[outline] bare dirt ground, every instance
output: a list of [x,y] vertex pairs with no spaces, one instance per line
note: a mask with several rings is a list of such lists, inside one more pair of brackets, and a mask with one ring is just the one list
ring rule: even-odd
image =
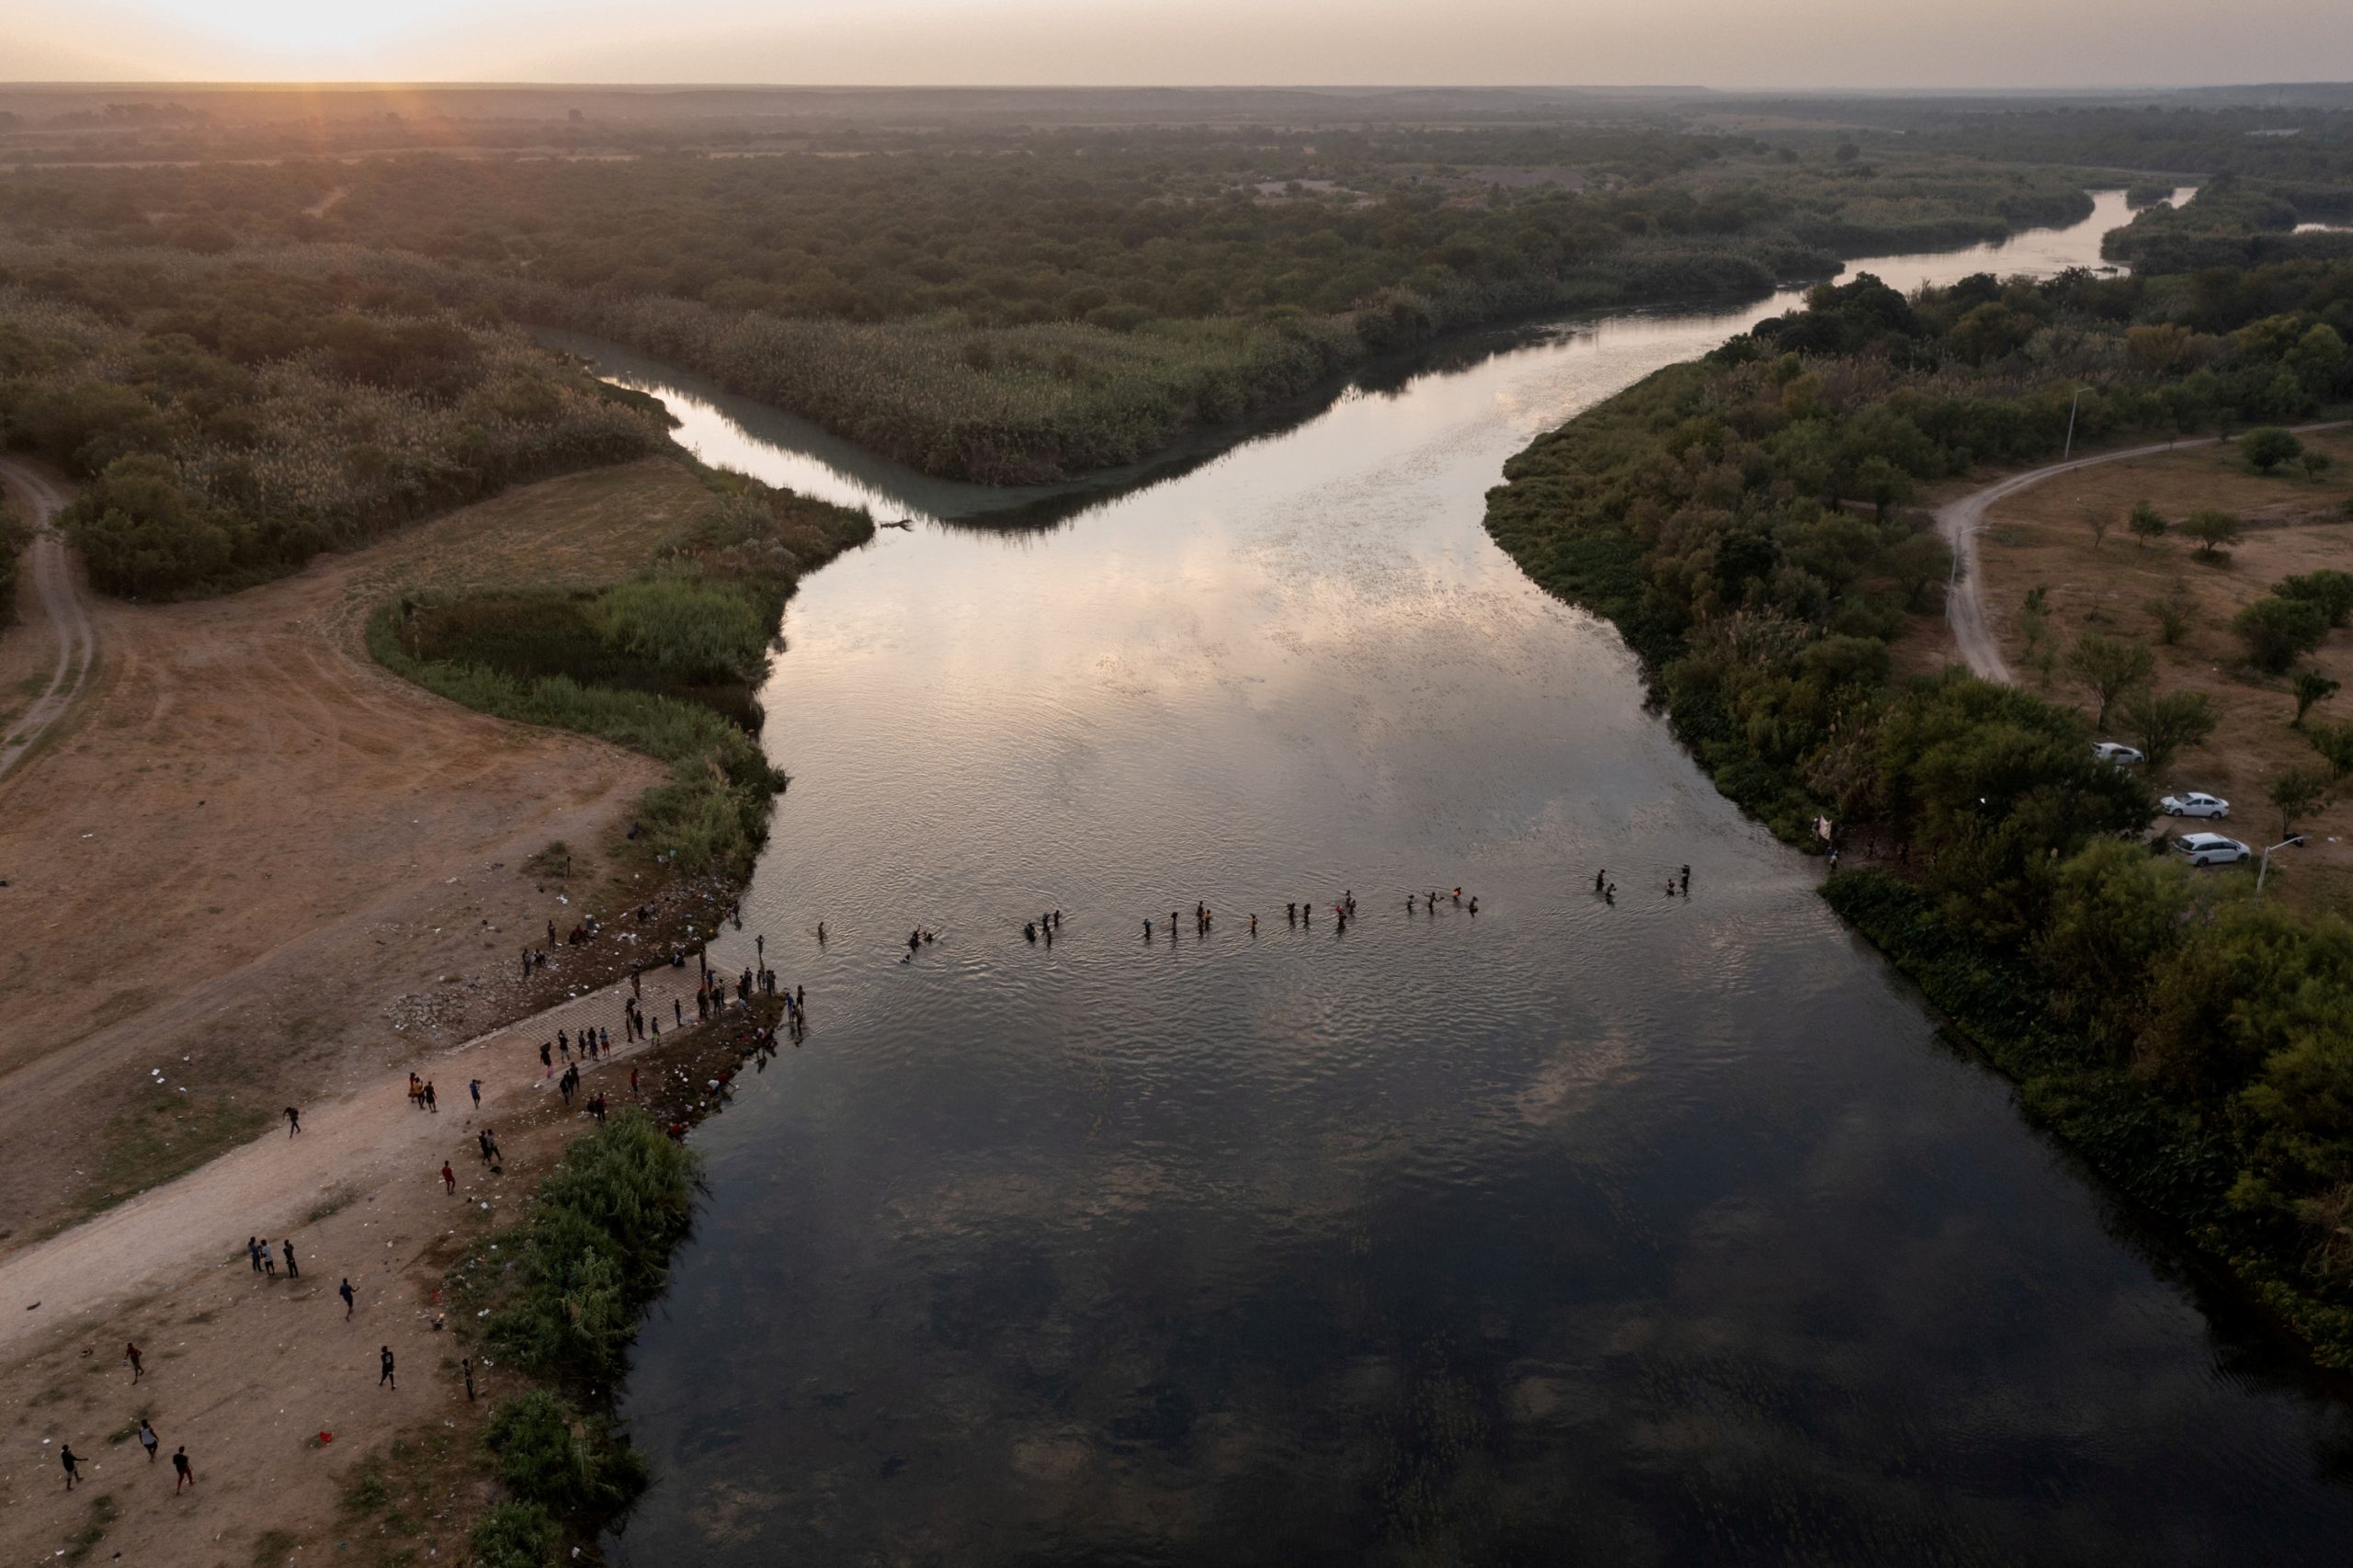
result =
[[92,687],[39,752],[0,784],[0,960],[12,977],[10,1027],[0,1041],[0,1254],[245,1135],[283,1105],[326,1097],[435,1045],[462,1040],[526,1006],[516,955],[554,919],[568,929],[578,895],[522,867],[553,839],[580,849],[575,884],[614,870],[600,851],[659,768],[650,760],[585,738],[501,723],[421,692],[375,666],[359,642],[365,612],[406,582],[603,577],[670,528],[703,494],[689,474],[659,461],[534,485],[275,584],[218,600],[156,608],[100,601],[94,612],[104,653]]
[[[2250,672],[2229,619],[2287,576],[2321,568],[2353,569],[2353,519],[2344,510],[2353,462],[2353,432],[2339,427],[2302,437],[2336,460],[2320,480],[2253,474],[2234,446],[2203,442],[2063,472],[1991,500],[1977,540],[1984,631],[2015,680],[2041,690],[2041,676],[2029,665],[2020,613],[2028,592],[2045,585],[2053,642],[2062,649],[2085,631],[2145,641],[2158,655],[2160,687],[2206,691],[2222,718],[2209,744],[2183,752],[2152,783],[2160,794],[2188,789],[2213,792],[2233,801],[2233,816],[2218,829],[2259,846],[2276,840],[2279,821],[2265,796],[2269,780],[2289,767],[2321,767],[2319,756],[2290,723],[2295,708],[2285,681]],[[2353,799],[2336,801],[2296,824],[2315,835],[2308,847],[2273,862],[2282,895],[2308,906],[2353,907]],[[2222,561],[2201,562],[2188,540],[2170,538],[2144,547],[2125,530],[2123,515],[2143,498],[2174,522],[2196,509],[2216,506],[2246,518],[2247,537]],[[2196,603],[2190,632],[2176,647],[2162,646],[2148,603],[2179,582]],[[2339,631],[2308,662],[2353,691],[2353,633]],[[2091,712],[2093,705],[2060,669],[2046,693]],[[2314,711],[2332,722],[2353,717],[2342,693]],[[2115,519],[2104,540],[2096,541],[2088,519],[2099,514]]]
[[[244,1564],[325,1552],[368,1563],[462,1557],[456,1531],[481,1500],[463,1393],[430,1291],[457,1249],[529,1193],[571,1126],[536,1058],[541,1035],[600,1022],[620,1039],[618,986],[572,1000],[652,947],[717,924],[710,894],[665,888],[656,926],[617,922],[589,949],[563,948],[527,983],[517,954],[596,907],[610,920],[653,881],[621,839],[630,806],[658,771],[651,761],[589,740],[497,722],[432,698],[375,667],[358,642],[366,611],[406,584],[607,579],[637,564],[706,494],[684,470],[658,460],[530,486],[266,587],[205,604],[97,607],[101,675],[53,738],[0,787],[0,909],[15,1002],[0,1066],[0,1516],[22,1557]],[[242,1250],[247,1233],[294,1238],[301,1278],[256,1278]],[[478,1076],[507,1159],[497,1175],[478,1158],[467,1080]],[[690,1018],[697,970],[648,973],[649,1012],[681,994]],[[413,1110],[402,1092],[412,1068],[438,1080],[439,1112]],[[592,1069],[587,1087],[627,1100],[627,1058]],[[363,1472],[383,1483],[385,1500],[355,1513],[343,1493]],[[176,1497],[167,1457],[187,1442],[199,1485]],[[142,1413],[156,1424],[165,1458],[151,1467],[131,1435]],[[72,1444],[89,1488],[66,1494],[57,1452]],[[378,1389],[376,1351],[392,1345],[402,1388]],[[129,1339],[144,1348],[148,1374],[134,1388],[120,1358]],[[348,1276],[360,1303],[347,1325],[333,1290]],[[541,852],[557,838],[572,846],[571,878]],[[287,1103],[304,1108],[299,1139],[274,1118]],[[502,1033],[493,1026],[554,1000],[561,1006]],[[0,673],[21,653],[0,638]]]
[[[586,1126],[585,1096],[601,1091],[619,1108],[641,1103],[660,1120],[694,1118],[719,1102],[710,1076],[734,1062],[749,1020],[733,1010],[723,1023],[676,1031],[598,1062],[568,1108],[537,1069],[535,1019],[441,1057],[451,1090],[437,1113],[411,1108],[401,1074],[365,1096],[305,1111],[301,1135],[270,1135],[0,1267],[0,1506],[14,1562],[51,1562],[84,1548],[93,1559],[232,1566],[316,1561],[377,1565],[465,1561],[464,1532],[493,1495],[475,1439],[492,1402],[517,1388],[480,1343],[460,1344],[464,1310],[440,1295],[444,1271],[472,1243],[510,1227],[570,1136]],[[250,1233],[292,1245],[300,1276],[255,1274],[242,1242]],[[189,1493],[176,1491],[169,1455],[185,1444],[199,1481]],[[149,1462],[134,1434],[142,1417],[158,1432],[161,1460]],[[85,1483],[67,1493],[59,1453],[72,1447]],[[476,1113],[460,1082],[477,1072],[490,1076]],[[474,1133],[494,1128],[501,1162],[482,1159]],[[28,1315],[17,1295],[44,1286],[56,1292]],[[468,1400],[458,1358],[474,1357],[477,1399]],[[691,994],[696,969],[657,978]],[[124,1349],[140,1346],[145,1372],[134,1384]],[[381,1381],[379,1348],[394,1353],[394,1383]],[[617,986],[593,1006],[618,1018]],[[337,1287],[348,1278],[356,1298],[347,1314]],[[586,1001],[563,1009],[576,1028]]]

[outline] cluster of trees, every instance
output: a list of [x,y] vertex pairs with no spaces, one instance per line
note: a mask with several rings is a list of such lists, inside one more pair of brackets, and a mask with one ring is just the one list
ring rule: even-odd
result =
[[1100,130],[881,134],[788,156],[576,161],[413,158],[267,166],[49,170],[13,181],[8,223],[28,243],[348,269],[401,296],[617,337],[932,472],[997,483],[1047,480],[1142,458],[1196,426],[1231,421],[1295,396],[1340,370],[1453,328],[1537,309],[1758,294],[1789,277],[1827,274],[1841,255],[1960,244],[2085,215],[2090,202],[2068,173],[1915,158],[1871,164],[1783,155],[1756,140],[1643,127],[1368,128],[1304,131]]
[[[1796,841],[1823,815],[1902,853],[1905,874],[1840,877],[1842,905],[1909,965],[1949,979],[1956,1012],[2015,1049],[2003,1058],[2037,1100],[2143,1197],[2261,1262],[2260,1276],[2302,1304],[2298,1320],[2353,1366],[2353,1256],[2338,1231],[2353,1203],[2353,926],[2248,904],[2239,886],[2198,877],[2141,841],[2154,805],[2138,774],[2095,758],[2084,717],[2037,694],[1951,671],[1898,681],[1888,647],[1909,612],[1932,608],[1950,560],[1926,521],[1903,510],[1914,485],[1982,462],[2057,455],[2078,375],[2097,376],[2083,403],[2096,434],[2245,415],[2285,374],[2304,405],[2350,392],[2337,333],[2353,269],[2301,265],[2215,291],[2075,275],[2039,284],[1977,278],[1908,300],[1867,277],[1815,290],[1806,306],[1700,362],[1670,368],[1540,440],[1513,460],[1489,501],[1489,530],[1540,582],[1610,617],[1641,653],[1679,730],[1723,791]],[[2066,674],[2164,756],[2205,738],[2214,713],[2197,693],[2159,691],[2147,646],[2089,635],[2063,654]],[[2324,626],[2353,591],[2353,576],[2315,572],[2265,602]],[[2192,329],[2180,321],[2214,297],[2290,303],[2290,310]],[[2159,357],[2140,335],[2179,328]]]
[[88,483],[62,518],[103,590],[150,597],[215,590],[291,571],[322,549],[350,548],[393,526],[491,494],[512,483],[645,454],[664,444],[662,425],[506,327],[451,312],[429,296],[385,283],[185,261],[0,267],[0,442],[44,457]]

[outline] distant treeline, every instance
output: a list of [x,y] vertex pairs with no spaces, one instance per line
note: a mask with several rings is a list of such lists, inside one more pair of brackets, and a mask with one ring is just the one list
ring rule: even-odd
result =
[[666,358],[929,471],[992,483],[1034,482],[1138,460],[1195,427],[1233,420],[1293,397],[1342,370],[1449,330],[1528,311],[1759,293],[1790,278],[1827,275],[1844,255],[1962,244],[2087,214],[2082,179],[2064,170],[2001,168],[1966,161],[1803,156],[1751,139],[1632,129],[1517,128],[1461,130],[967,131],[871,136],[836,155],[574,161],[415,158],[332,164],[19,172],[6,182],[8,220],[20,238],[118,256],[147,249],[256,261],[315,243],[347,244],[354,274],[391,278],[452,308],[599,333]]

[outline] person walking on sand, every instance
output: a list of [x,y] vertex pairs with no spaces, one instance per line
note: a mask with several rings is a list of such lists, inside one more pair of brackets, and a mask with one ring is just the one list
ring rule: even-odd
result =
[[380,1348],[380,1389],[389,1385],[396,1392],[395,1358],[388,1344]]
[[78,1472],[79,1459],[73,1452],[69,1445],[63,1445],[60,1450],[60,1460],[66,1476],[66,1490],[70,1492],[80,1479]]
[[352,1317],[355,1308],[355,1291],[347,1277],[342,1279],[338,1293],[347,1305],[347,1322]]
[[479,1111],[482,1100],[482,1081],[478,1077],[470,1080],[469,1087],[474,1110]]
[[282,1113],[290,1127],[290,1138],[298,1135],[301,1131],[299,1119],[299,1109],[291,1106],[285,1108]]
[[265,1276],[270,1278],[276,1278],[276,1261],[271,1244],[264,1240],[260,1246],[260,1256]]
[[299,1268],[290,1239],[287,1239],[282,1244],[282,1251],[287,1268],[287,1276],[290,1280],[299,1278]]
[[195,1483],[196,1479],[184,1445],[180,1445],[176,1450],[174,1460],[176,1474],[175,1494],[178,1495],[183,1489]]
[[247,1246],[250,1265],[253,1272],[258,1275],[262,1272],[261,1251],[257,1237],[249,1236]]
[[147,1418],[142,1416],[139,1422],[138,1439],[143,1449],[150,1462],[153,1462],[157,1458],[160,1439]]
[[1602,892],[1605,889],[1607,876],[1606,868],[1597,871],[1594,882],[1594,892]]
[[455,1174],[449,1163],[446,1159],[440,1172],[448,1194],[454,1195],[456,1185]]
[[134,1385],[143,1378],[143,1353],[135,1342],[127,1342],[124,1361],[132,1369]]
[[428,1110],[438,1113],[438,1102],[434,1084],[429,1078],[425,1085],[423,1094],[424,1104]]

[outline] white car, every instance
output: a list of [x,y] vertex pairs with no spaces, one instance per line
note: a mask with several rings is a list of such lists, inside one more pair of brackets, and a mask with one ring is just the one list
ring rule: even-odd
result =
[[2103,742],[2093,744],[2093,754],[2099,759],[2121,766],[2141,763],[2146,759],[2140,750],[2120,743]]
[[2177,818],[2185,817],[2219,819],[2227,818],[2230,809],[2229,801],[2204,792],[2192,791],[2176,796],[2165,796],[2159,804],[2165,814]]
[[2191,833],[2174,840],[2174,848],[2194,866],[2244,863],[2250,859],[2252,852],[2246,845],[2221,835],[2209,833]]

